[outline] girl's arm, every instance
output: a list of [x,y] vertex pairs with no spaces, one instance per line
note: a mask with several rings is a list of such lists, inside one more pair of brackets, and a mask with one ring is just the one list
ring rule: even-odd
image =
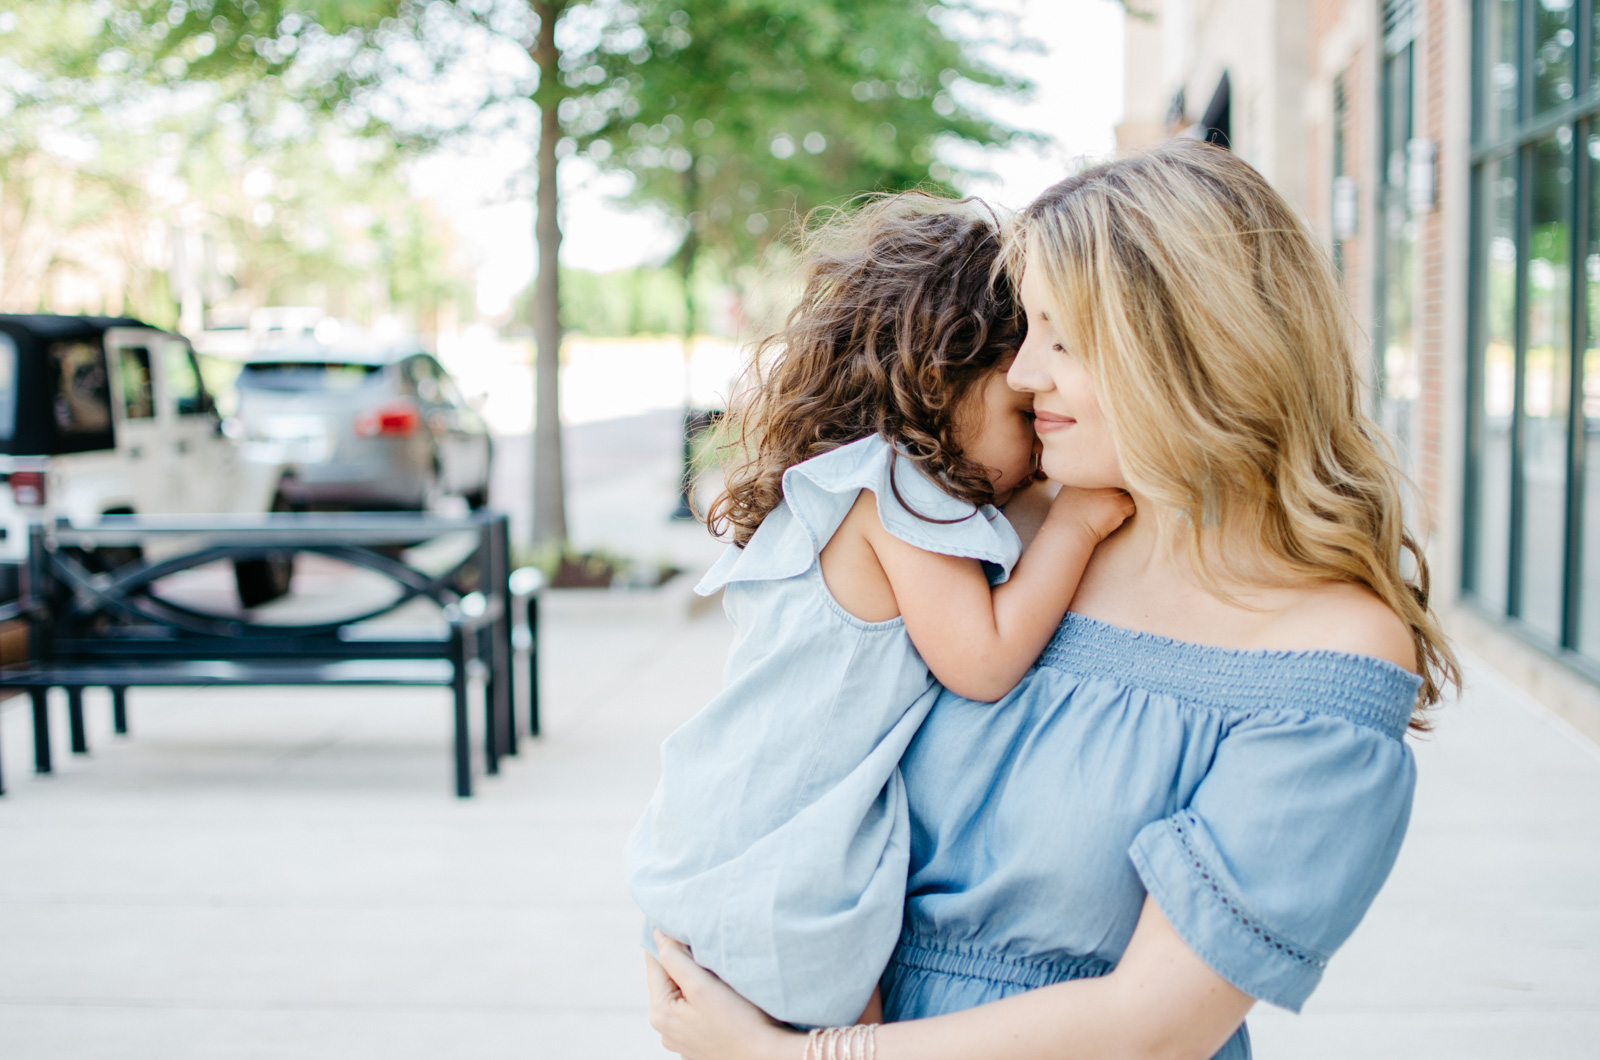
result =
[[1064,616],[1094,547],[1134,512],[1131,498],[1122,490],[1062,488],[1050,505],[1042,525],[1005,583],[991,589],[977,561],[925,551],[889,534],[877,519],[875,506],[867,494],[862,530],[887,580],[911,640],[935,677],[948,689],[975,701],[994,701],[1010,691],[1034,663]]
[[[1254,1001],[1214,972],[1184,943],[1148,896],[1133,936],[1117,967],[1107,976],[1059,983],[958,1013],[882,1026],[876,1030],[877,1058],[887,1060],[1208,1060],[1240,1026]],[[699,966],[678,943],[659,937],[660,964],[647,956],[651,1021],[666,1048],[690,1060],[803,1060],[806,1036],[772,1021]]]

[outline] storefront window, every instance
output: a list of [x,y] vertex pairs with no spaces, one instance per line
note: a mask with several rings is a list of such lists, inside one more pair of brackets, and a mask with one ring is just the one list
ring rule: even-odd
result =
[[1573,71],[1576,49],[1576,13],[1574,0],[1537,0],[1533,5],[1535,39],[1533,49],[1534,95],[1535,112],[1540,114],[1570,102],[1574,95]]
[[1519,551],[1521,560],[1517,612],[1529,625],[1555,642],[1561,638],[1565,559],[1565,517],[1568,452],[1568,396],[1570,391],[1571,207],[1571,130],[1563,126],[1556,135],[1533,145],[1530,196],[1531,211],[1526,279],[1526,346],[1522,368],[1522,443]]
[[1375,332],[1375,379],[1380,423],[1396,442],[1407,465],[1414,445],[1414,417],[1420,385],[1414,326],[1416,223],[1408,197],[1408,149],[1414,135],[1414,45],[1409,17],[1388,33],[1381,85],[1381,158],[1383,162],[1378,201],[1378,313]]
[[[1600,661],[1600,225],[1594,220],[1600,216],[1600,181],[1590,179],[1588,187],[1589,227],[1585,257],[1580,275],[1584,296],[1582,300],[1586,318],[1586,339],[1581,367],[1580,410],[1582,429],[1583,466],[1582,547],[1579,562],[1581,569],[1575,579],[1582,597],[1579,609],[1578,649],[1586,656]],[[1591,171],[1600,157],[1600,136],[1591,131],[1587,139],[1587,155]]]
[[1519,61],[1518,53],[1519,33],[1519,0],[1484,0],[1479,21],[1486,67],[1479,72],[1480,105],[1482,109],[1480,127],[1485,140],[1494,140],[1508,133],[1516,124],[1518,115]]
[[1502,612],[1507,601],[1511,503],[1511,435],[1515,398],[1515,359],[1517,304],[1517,155],[1511,155],[1488,169],[1481,191],[1484,271],[1482,360],[1478,383],[1479,405],[1474,411],[1481,432],[1476,463],[1476,548],[1467,582],[1483,602]]
[[[1468,469],[1464,590],[1479,606],[1508,620],[1533,639],[1600,674],[1600,447],[1589,440],[1600,437],[1600,75],[1600,49],[1578,35],[1595,33],[1594,0],[1478,0],[1475,19],[1478,53],[1476,143],[1473,156],[1474,213]],[[1590,73],[1578,77],[1580,59]]]

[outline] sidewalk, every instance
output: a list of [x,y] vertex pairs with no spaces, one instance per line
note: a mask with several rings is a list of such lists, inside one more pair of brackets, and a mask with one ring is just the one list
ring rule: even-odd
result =
[[[637,917],[621,881],[620,846],[654,785],[658,742],[713,694],[732,631],[716,608],[688,618],[682,582],[660,594],[550,594],[546,607],[544,665],[546,733],[466,802],[451,798],[447,696],[433,689],[323,694],[301,690],[134,691],[131,740],[112,738],[104,694],[89,694],[91,757],[60,756],[54,777],[32,777],[25,703],[0,703],[0,736],[10,793],[0,801],[0,1055],[9,1060],[379,1060],[532,1058],[536,1060],[643,1060],[663,1056],[645,1019]],[[1415,745],[1422,776],[1410,834],[1391,882],[1300,1018],[1264,1008],[1251,1020],[1259,1058],[1292,1060],[1593,1060],[1600,1041],[1600,750],[1549,720],[1484,666],[1471,659],[1466,699],[1440,711],[1438,734]],[[665,457],[623,460],[574,495],[574,531],[604,542],[626,532],[627,511],[649,511],[636,525],[687,564],[717,550],[693,525],[665,523],[674,465]]]
[[1251,1022],[1258,1057],[1300,1060],[1592,1060],[1600,1055],[1600,748],[1539,707],[1475,657],[1466,656],[1467,690],[1461,701],[1439,710],[1436,734],[1414,743],[1420,779],[1410,829],[1393,875],[1355,935],[1331,963],[1323,984],[1299,1018],[1263,1006]]

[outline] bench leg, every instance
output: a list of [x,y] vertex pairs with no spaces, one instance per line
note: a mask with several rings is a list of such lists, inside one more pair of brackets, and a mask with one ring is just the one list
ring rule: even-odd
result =
[[467,655],[464,634],[458,628],[451,632],[451,659],[453,666],[452,689],[454,713],[454,755],[456,790],[458,797],[470,797],[472,793],[470,750],[470,730],[468,710],[468,694]]
[[83,688],[79,686],[69,686],[66,690],[67,696],[72,754],[87,754],[88,750],[83,703]]
[[52,760],[47,706],[48,688],[36,688],[29,689],[32,706],[36,774],[48,774],[52,772]]
[[528,658],[529,717],[529,735],[536,737],[541,734],[539,662],[540,635],[539,630],[539,598],[537,593],[528,597],[526,616],[529,637]]
[[[486,677],[483,690],[484,731],[483,746],[486,774],[497,775],[499,768],[501,729],[501,713],[499,709],[495,678],[492,667],[486,667]],[[479,635],[476,644],[479,659],[493,658],[484,649],[488,647],[486,635]]]
[[127,688],[123,686],[113,686],[110,690],[112,701],[112,708],[114,732],[119,735],[127,735],[129,730],[127,716]]
[[490,671],[493,676],[491,687],[494,695],[501,754],[514,756],[519,752],[515,718],[515,682],[511,664],[510,623],[508,616],[504,616],[491,627]]
[[498,695],[498,707],[501,713],[501,750],[503,754],[515,756],[519,751],[516,715],[516,683],[513,670],[514,653],[512,644],[513,600],[509,585],[510,567],[509,518],[501,516],[489,526],[490,544],[494,561],[491,567],[492,585],[504,602],[499,619],[493,624],[490,665]]

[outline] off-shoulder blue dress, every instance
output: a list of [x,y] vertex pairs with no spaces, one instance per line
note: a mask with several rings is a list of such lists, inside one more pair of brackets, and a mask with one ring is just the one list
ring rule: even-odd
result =
[[[1385,660],[1325,651],[1245,651],[1203,646],[1131,631],[1069,613],[1033,671],[999,704],[978,704],[946,692],[939,697],[901,762],[913,831],[903,933],[883,979],[887,1018],[899,1020],[949,1013],[1057,981],[1106,974],[1122,956],[1147,892],[1193,951],[1228,981],[1255,998],[1297,1011],[1318,982],[1329,957],[1354,929],[1391,869],[1409,818],[1415,770],[1404,736],[1421,679]],[[1216,1056],[1232,1060],[1250,1057],[1248,1034],[1243,1027]]]
[[995,582],[1007,577],[1022,548],[1015,532],[998,510],[953,499],[879,437],[867,437],[790,468],[782,479],[784,496],[743,549],[730,547],[697,588],[707,594],[725,587],[725,607],[737,628],[721,694],[663,744],[661,783],[627,845],[629,887],[650,922],[691,947],[696,959],[774,1017],[806,1026],[849,1024],[860,1015],[898,939],[911,845],[908,810],[897,764],[939,690],[899,619],[868,623],[849,614],[830,596],[818,559],[863,489],[873,492],[880,522],[889,533],[924,550],[981,560]]

